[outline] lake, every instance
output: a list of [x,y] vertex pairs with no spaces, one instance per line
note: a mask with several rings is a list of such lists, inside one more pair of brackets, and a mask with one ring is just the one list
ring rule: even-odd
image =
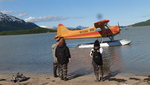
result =
[[[54,38],[56,34],[57,33],[49,33],[45,34],[40,34],[9,36],[0,36],[0,74],[15,74],[19,72],[27,74],[53,74],[52,70],[53,70],[52,64],[53,60],[53,58],[51,52],[51,45],[55,42]],[[122,73],[129,73],[137,75],[149,75],[150,73],[150,66],[149,68],[150,62],[149,63],[150,57],[150,50],[149,52],[150,46],[149,36],[150,32],[150,26],[147,26],[143,27],[138,27],[122,28],[121,33],[115,36],[115,39],[127,39],[132,41],[131,45],[121,46],[107,47],[103,47],[105,56],[104,59],[107,63],[105,62],[107,66],[105,67],[109,67],[109,70],[113,71],[118,70]],[[73,48],[74,53],[72,51],[72,54],[76,55],[75,51],[79,49],[76,49],[77,44],[89,42],[94,42],[96,38],[92,38],[90,39],[73,39],[67,40],[66,39],[67,45],[71,50],[71,52]],[[78,63],[79,61],[73,58],[72,61],[74,63],[69,65],[69,72],[73,72],[75,70],[79,69],[78,66],[82,70],[81,68],[90,68],[87,70],[94,71],[89,67],[91,66],[86,66],[87,64],[85,63],[92,63],[90,62],[85,62],[81,67],[81,63]],[[87,53],[88,56],[89,54],[89,50],[91,49],[83,49],[80,49],[83,52]],[[77,72],[81,73],[84,71],[78,71]]]

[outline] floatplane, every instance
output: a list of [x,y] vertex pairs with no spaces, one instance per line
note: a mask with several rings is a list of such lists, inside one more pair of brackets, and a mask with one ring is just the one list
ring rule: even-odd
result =
[[[89,38],[101,38],[100,43],[100,44],[102,47],[105,46],[118,46],[127,45],[131,43],[131,41],[129,40],[124,39],[118,40],[114,40],[114,36],[120,33],[121,30],[118,24],[118,26],[108,26],[108,24],[109,20],[100,20],[102,21],[95,22],[93,27],[91,27],[79,30],[70,30],[66,28],[63,24],[59,24],[57,30],[57,36],[56,34],[55,39],[60,39],[58,38],[63,37],[65,39],[74,39]],[[93,47],[93,43],[86,43],[84,44],[79,44],[78,47],[81,48],[88,48]],[[108,38],[111,40],[107,41],[103,41],[103,38]]]

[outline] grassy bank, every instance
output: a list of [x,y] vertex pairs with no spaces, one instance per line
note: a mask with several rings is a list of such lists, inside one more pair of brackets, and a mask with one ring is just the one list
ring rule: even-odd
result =
[[24,30],[10,31],[4,31],[0,32],[0,36],[11,35],[20,35],[27,34],[31,34],[44,33],[52,32],[56,32],[56,30],[49,29],[43,28],[33,28],[35,29],[28,30]]

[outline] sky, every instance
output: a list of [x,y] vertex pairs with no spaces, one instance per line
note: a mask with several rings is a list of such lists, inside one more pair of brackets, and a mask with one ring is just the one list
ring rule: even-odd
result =
[[120,26],[125,26],[150,19],[150,10],[149,12],[150,4],[150,0],[0,0],[0,12],[11,15],[24,20],[28,22],[32,22],[38,25],[39,26],[50,26],[48,27],[58,26],[58,24],[62,24],[66,26],[67,27],[76,27],[80,25],[81,26],[89,27],[94,26],[94,23],[98,21],[106,19],[110,20],[109,25],[114,26],[112,25],[116,25],[119,23]]

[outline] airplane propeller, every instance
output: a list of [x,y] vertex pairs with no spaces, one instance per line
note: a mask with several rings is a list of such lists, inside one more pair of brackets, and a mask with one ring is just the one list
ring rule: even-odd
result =
[[97,14],[97,18],[98,20],[102,20],[103,17],[102,14],[98,13],[100,14]]
[[118,23],[118,27],[120,28],[119,21]]
[[[120,26],[118,21],[118,26],[121,31]],[[118,33],[121,34],[121,33],[122,32]]]

